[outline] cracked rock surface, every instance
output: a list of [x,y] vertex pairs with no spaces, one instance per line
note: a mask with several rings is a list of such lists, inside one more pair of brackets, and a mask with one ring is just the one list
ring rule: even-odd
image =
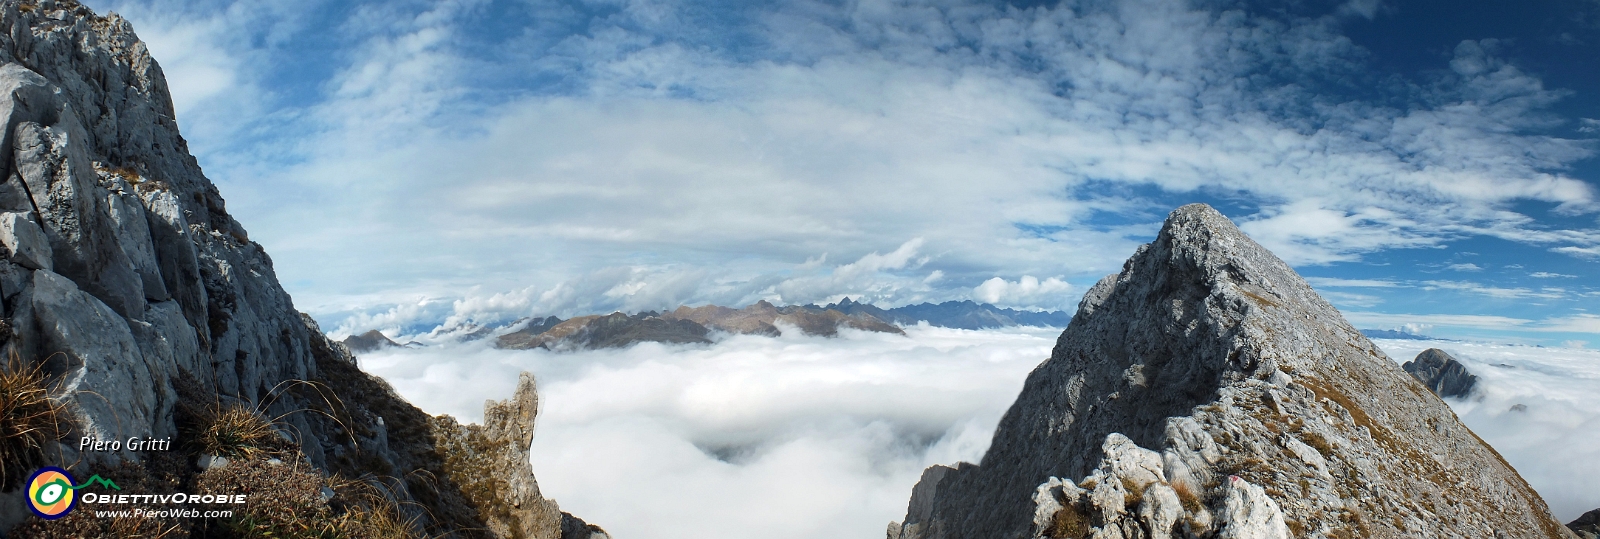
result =
[[[102,16],[71,0],[0,0],[0,253],[0,329],[0,354],[42,364],[57,398],[66,406],[70,429],[45,457],[68,467],[104,468],[145,458],[132,450],[77,453],[79,436],[107,440],[177,436],[174,411],[183,389],[195,384],[201,401],[249,404],[281,423],[281,431],[324,473],[358,477],[370,473],[394,479],[387,490],[428,536],[489,537],[516,531],[518,537],[592,537],[598,529],[555,510],[554,503],[539,497],[526,458],[527,438],[504,433],[512,425],[531,436],[531,383],[509,406],[477,455],[521,459],[521,469],[502,463],[512,489],[501,498],[462,492],[463,485],[435,473],[451,455],[435,444],[449,437],[428,428],[431,420],[379,380],[360,371],[344,346],[329,341],[311,319],[300,314],[275,277],[272,260],[228,212],[222,195],[201,170],[179,133],[165,76],[126,20],[114,14]],[[520,528],[499,524],[519,510],[469,503],[490,498],[514,500],[538,515]],[[0,503],[0,536],[30,515],[21,503]],[[6,499],[15,501],[14,485],[0,485]]]
[[1196,204],[1174,210],[1155,241],[1138,249],[1119,274],[1108,276],[1088,291],[1049,358],[1034,370],[1000,424],[981,463],[931,467],[914,490],[905,521],[889,525],[890,539],[1085,537],[1101,538],[1572,537],[1572,532],[1554,520],[1544,502],[1497,453],[1468,430],[1441,399],[1384,355],[1290,268],[1209,206]]

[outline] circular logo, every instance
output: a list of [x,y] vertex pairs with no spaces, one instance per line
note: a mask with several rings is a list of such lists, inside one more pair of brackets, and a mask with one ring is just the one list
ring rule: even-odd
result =
[[35,472],[28,480],[27,495],[30,509],[43,519],[52,520],[63,517],[75,507],[76,497],[73,487],[74,480],[66,470],[55,467],[44,467]]

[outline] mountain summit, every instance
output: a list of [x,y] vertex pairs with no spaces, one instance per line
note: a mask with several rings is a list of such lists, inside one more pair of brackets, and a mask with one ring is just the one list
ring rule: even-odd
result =
[[1029,375],[1019,396],[1005,414],[981,463],[930,467],[914,490],[904,523],[890,524],[890,539],[1081,537],[1110,538],[1233,537],[1570,537],[1538,496],[1497,453],[1468,430],[1440,398],[1390,360],[1285,264],[1210,207],[1198,204],[1181,207],[1169,216],[1155,241],[1139,248],[1119,274],[1106,277],[1088,291],[1050,356]]

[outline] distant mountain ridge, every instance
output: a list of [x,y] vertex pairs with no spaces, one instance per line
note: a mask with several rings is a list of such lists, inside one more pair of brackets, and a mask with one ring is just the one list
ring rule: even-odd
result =
[[1027,311],[1004,308],[985,303],[977,303],[971,300],[924,303],[887,309],[882,309],[869,304],[854,302],[848,297],[838,303],[829,305],[823,308],[838,310],[847,314],[869,314],[881,320],[903,326],[915,325],[924,320],[931,326],[973,330],[1020,326],[1051,327],[1065,327],[1071,320],[1073,314],[1062,311]]
[[1397,339],[1412,340],[1436,340],[1431,337],[1395,330],[1363,329],[1359,330],[1362,335],[1368,338]]
[[[779,306],[763,300],[742,308],[708,305],[697,307],[682,306],[669,312],[648,311],[632,314],[619,312],[562,319],[554,316],[523,318],[502,326],[478,326],[458,337],[465,341],[494,337],[497,348],[569,350],[625,347],[640,342],[691,344],[711,344],[713,331],[739,335],[780,336],[782,327],[793,327],[806,335],[831,337],[846,329],[904,335],[904,328],[926,322],[930,326],[974,330],[1021,326],[1064,327],[1073,316],[1063,311],[1021,311],[968,300],[918,304],[886,309],[844,298],[841,302],[820,306],[814,304]],[[361,352],[416,345],[395,343],[374,330],[345,338],[344,342],[352,351]]]
[[421,343],[413,341],[403,344],[393,341],[378,330],[372,330],[358,335],[352,335],[339,342],[345,345],[351,352],[368,352],[386,348],[398,348],[421,347]]

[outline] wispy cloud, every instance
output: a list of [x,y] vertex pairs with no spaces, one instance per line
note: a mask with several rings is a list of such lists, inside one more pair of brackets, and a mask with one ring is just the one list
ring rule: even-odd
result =
[[1518,298],[1533,298],[1556,299],[1566,297],[1565,291],[1557,288],[1543,288],[1536,290],[1522,287],[1510,288],[1490,286],[1475,282],[1430,280],[1421,283],[1423,289],[1438,289],[1457,290],[1497,298],[1513,299]]
[[1343,287],[1366,288],[1393,288],[1407,286],[1393,280],[1370,279],[1351,279],[1320,277],[1307,277],[1306,280],[1315,287],[1322,288],[1338,288]]
[[1545,279],[1552,278],[1575,278],[1575,275],[1571,275],[1547,272],[1534,272],[1529,274],[1530,277]]
[[[1600,234],[1591,227],[1557,226],[1505,208],[1530,200],[1571,215],[1597,210],[1596,188],[1566,172],[1595,151],[1592,142],[1551,136],[1548,109],[1566,95],[1504,59],[1497,41],[1462,42],[1429,81],[1385,80],[1407,104],[1347,90],[1348,81],[1372,78],[1367,53],[1342,36],[1338,17],[1289,17],[1240,9],[1226,15],[1181,3],[1139,0],[1021,10],[981,2],[946,5],[797,2],[708,10],[673,1],[624,3],[357,2],[185,3],[151,0],[111,2],[149,32],[159,59],[169,55],[186,125],[216,124],[190,136],[236,212],[274,256],[278,272],[303,307],[321,314],[349,311],[362,301],[401,305],[429,298],[541,295],[592,275],[625,276],[640,290],[599,288],[642,305],[748,296],[762,290],[817,300],[859,294],[893,300],[988,295],[995,276],[1022,287],[1024,276],[1083,284],[1114,270],[1173,204],[1220,192],[1239,197],[1252,209],[1236,215],[1247,232],[1295,265],[1337,264],[1395,248],[1434,247],[1484,234],[1576,257],[1600,257]],[[821,255],[852,261],[896,252],[917,237],[905,267],[852,277],[848,268],[810,274],[795,267]],[[1043,293],[1013,296],[1042,309],[1072,304],[1074,299]],[[1381,14],[1381,3],[1362,1],[1335,10],[1344,17]]]

